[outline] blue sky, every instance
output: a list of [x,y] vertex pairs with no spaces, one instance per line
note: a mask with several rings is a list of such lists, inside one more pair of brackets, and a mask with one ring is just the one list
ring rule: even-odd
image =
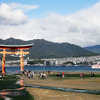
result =
[[83,9],[86,9],[92,6],[97,2],[100,0],[0,0],[0,3],[6,3],[8,4],[13,2],[20,3],[26,5],[24,4],[35,5],[39,5],[39,8],[35,10],[31,10],[25,14],[27,14],[27,16],[32,17],[40,18],[44,16],[42,15],[46,12],[56,13],[64,15],[71,14]]
[[67,42],[78,45],[83,47],[86,46],[90,46],[100,44],[99,42],[100,36],[100,27],[99,29],[100,23],[100,0],[0,0],[0,38],[5,39],[11,37],[17,38],[25,40],[36,39],[45,39],[49,41],[56,42]]

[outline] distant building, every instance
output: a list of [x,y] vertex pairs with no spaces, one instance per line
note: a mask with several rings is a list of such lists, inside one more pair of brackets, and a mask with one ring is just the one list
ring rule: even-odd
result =
[[25,65],[29,64],[27,63],[27,59],[24,60],[24,65]]
[[58,65],[58,61],[56,60],[46,60],[44,63],[45,66],[57,66]]
[[44,64],[46,66],[50,66],[51,65],[50,61],[45,61]]

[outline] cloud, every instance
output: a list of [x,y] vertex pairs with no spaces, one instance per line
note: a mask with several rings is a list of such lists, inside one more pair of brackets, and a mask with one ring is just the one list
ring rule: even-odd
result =
[[28,19],[26,15],[25,14],[26,11],[32,10],[38,8],[38,6],[33,5],[29,6],[31,5],[23,5],[16,3],[12,3],[8,4],[2,3],[0,6],[0,24],[11,25],[15,25],[22,24],[26,23]]
[[11,3],[8,5],[10,5],[12,9],[19,9],[19,8],[24,10],[22,11],[26,11],[24,12],[31,10],[37,9],[39,6],[40,5],[24,5],[17,3],[13,2],[15,3]]
[[[27,11],[31,9],[35,9],[39,7],[38,6],[34,7],[35,6],[27,6],[19,4],[19,5],[18,8],[14,5],[18,5],[18,4],[13,5],[11,4],[9,5],[5,4],[1,4],[0,7],[0,21],[1,25],[0,28],[0,32],[1,38],[4,38],[13,37],[26,40],[39,38],[40,39],[42,38],[50,41],[59,42],[67,42],[78,45],[83,47],[86,46],[100,44],[100,27],[99,29],[100,23],[100,1],[90,8],[82,10],[70,15],[63,16],[56,13],[51,13],[47,16],[45,18],[37,19],[30,19],[25,16],[25,11]],[[16,24],[18,25],[13,25]],[[17,16],[18,15],[20,16]],[[22,24],[23,23],[25,24]]]
[[22,24],[26,22],[27,20],[27,16],[25,16],[25,15],[21,9],[14,9],[14,10],[8,5],[4,3],[3,2],[0,6],[0,24],[11,25]]
[[[45,27],[45,35],[42,36],[46,37],[49,41],[50,40],[57,42],[67,42],[79,45],[83,47],[84,46],[100,44],[99,40],[100,38],[100,27],[99,29],[100,23],[100,2],[99,2],[93,6],[93,7],[79,11],[71,15],[66,16],[62,16],[58,14],[52,14],[48,16],[48,17],[43,20],[42,18],[42,21],[41,26]],[[52,33],[51,31],[52,29]]]

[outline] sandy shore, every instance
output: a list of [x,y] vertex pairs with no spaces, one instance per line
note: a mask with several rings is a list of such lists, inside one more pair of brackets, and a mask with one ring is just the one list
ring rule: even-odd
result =
[[[80,79],[82,78],[78,79],[74,79],[60,80],[54,80],[49,77],[48,77],[45,79],[40,79],[36,77],[33,79],[28,79],[25,75],[24,78],[24,84],[32,84],[44,86],[60,87],[69,88],[83,89],[98,90],[100,91],[100,78],[94,78]],[[29,88],[28,86],[27,91],[34,96],[35,100],[62,100],[60,99],[65,100],[100,100],[100,95],[91,94],[79,93],[66,92],[62,91],[52,90],[45,89],[33,88]]]

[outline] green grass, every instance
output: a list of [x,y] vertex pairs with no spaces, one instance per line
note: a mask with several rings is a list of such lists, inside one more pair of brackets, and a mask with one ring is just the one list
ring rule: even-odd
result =
[[[47,76],[50,78],[56,80],[61,80],[74,79],[80,79],[80,77],[81,79],[80,74],[65,74],[65,77],[64,78],[60,77],[57,77],[56,74],[52,74]],[[91,75],[89,74],[84,74],[84,78],[91,78]],[[95,78],[100,78],[100,74],[95,74]]]
[[33,96],[29,94],[29,92],[21,90],[21,92],[24,94],[20,96],[9,96],[9,97],[14,99],[12,100],[34,100],[34,97]]
[[[17,95],[11,96],[7,96],[10,98],[12,98],[12,100],[34,100],[34,97],[29,94],[26,90],[12,90],[15,89],[20,88],[22,87],[18,84],[15,84],[18,79],[16,76],[17,75],[5,75],[4,79],[2,80],[0,80],[0,91],[6,89],[13,89],[8,92],[18,92],[22,94],[22,95],[15,96]],[[0,99],[0,100],[4,100],[1,96]]]
[[15,84],[18,79],[17,78],[15,75],[5,75],[4,79],[2,80],[0,80],[0,90],[5,89],[14,89],[22,87],[21,86],[17,84]]

